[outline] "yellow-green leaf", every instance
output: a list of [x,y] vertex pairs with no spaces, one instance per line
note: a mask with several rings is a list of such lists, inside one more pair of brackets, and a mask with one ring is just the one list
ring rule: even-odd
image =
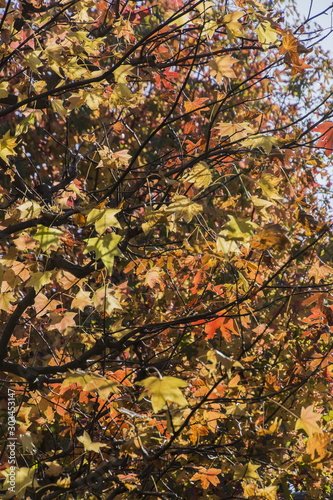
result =
[[119,243],[122,237],[114,233],[110,233],[102,237],[97,237],[86,240],[87,244],[85,249],[83,253],[95,252],[96,256],[96,259],[100,259],[102,260],[110,275],[112,274],[113,265],[115,256],[122,256],[122,254],[118,247],[118,243]]
[[17,145],[16,141],[16,137],[12,137],[10,136],[10,132],[9,129],[0,141],[0,156],[8,165],[9,163],[7,157],[11,155],[16,155],[16,153],[14,149]]
[[85,452],[90,451],[92,451],[99,454],[100,448],[107,446],[106,444],[99,442],[92,442],[90,437],[88,433],[84,431],[83,435],[77,438],[79,442],[83,444]]
[[253,230],[259,226],[249,219],[243,220],[238,219],[231,215],[228,215],[229,221],[224,227],[228,232],[227,239],[232,240],[247,242],[253,234]]
[[108,227],[112,227],[121,229],[121,226],[115,215],[121,211],[118,209],[91,209],[93,210],[83,212],[87,215],[86,225],[94,223],[96,230],[100,235],[105,232]]
[[59,240],[60,236],[64,233],[60,230],[55,228],[38,225],[37,228],[37,232],[34,236],[35,240],[39,241],[41,247],[44,252],[52,245],[59,247],[60,243]]

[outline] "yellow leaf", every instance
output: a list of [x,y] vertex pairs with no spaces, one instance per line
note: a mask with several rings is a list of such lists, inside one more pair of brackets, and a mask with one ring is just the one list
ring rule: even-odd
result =
[[34,236],[35,240],[39,241],[41,247],[44,252],[52,245],[59,247],[60,243],[59,238],[63,235],[63,231],[51,227],[47,227],[42,225],[37,225],[37,232]]
[[317,413],[313,412],[313,405],[311,405],[306,408],[302,407],[301,414],[300,418],[297,420],[295,428],[296,431],[300,429],[304,429],[310,438],[314,433],[322,432],[317,422],[322,417]]
[[223,21],[223,22],[226,26],[228,38],[231,39],[236,35],[241,35],[241,29],[242,25],[237,20],[244,16],[244,12],[240,11],[236,11],[231,13],[224,16]]
[[119,301],[111,290],[104,287],[101,287],[94,293],[93,300],[94,305],[99,312],[106,312],[109,316],[115,311],[122,311],[123,309]]
[[320,433],[316,432],[307,440],[306,451],[311,457],[312,461],[319,462],[324,460],[330,458],[331,453],[327,451],[326,447],[330,444],[330,438],[328,434]]
[[94,223],[96,230],[100,235],[104,233],[108,227],[112,227],[121,229],[121,226],[115,215],[121,211],[118,209],[93,209],[89,211],[82,212],[87,215],[86,224],[88,225]]
[[278,146],[279,142],[279,140],[273,136],[267,136],[263,134],[257,134],[256,136],[250,137],[243,141],[243,146],[248,147],[252,150],[254,148],[261,148],[268,154],[270,153],[273,147],[274,146]]
[[258,472],[257,474],[257,469],[261,466],[257,465],[252,464],[254,463],[249,462],[249,463],[243,466],[237,466],[233,467],[234,473],[234,478],[235,480],[244,479],[249,479],[256,480],[260,478]]
[[271,23],[268,21],[263,21],[258,27],[255,31],[257,32],[259,41],[262,45],[265,50],[268,50],[270,45],[273,44],[277,43],[278,35],[276,30],[275,30],[271,27]]
[[25,492],[28,487],[32,486],[36,488],[38,485],[37,481],[34,477],[35,473],[35,469],[30,469],[26,467],[17,468],[13,466],[15,471],[14,487],[11,483],[12,474],[13,468],[7,469],[3,473],[6,477],[5,481],[3,485],[3,489],[7,491],[3,498],[6,499],[12,498],[14,497],[19,500],[23,499],[25,496]]
[[135,68],[132,66],[127,64],[123,64],[116,69],[113,74],[115,79],[116,83],[121,84],[126,84],[127,82],[127,76],[130,75]]
[[115,381],[99,375],[81,370],[72,371],[70,370],[66,375],[66,377],[62,383],[62,387],[65,388],[70,386],[73,384],[77,384],[81,386],[84,391],[91,392],[97,392],[101,399],[105,400],[109,397],[111,393],[118,393],[117,384]]
[[65,109],[63,105],[63,101],[59,99],[52,99],[51,102],[52,110],[53,108],[54,112],[58,114],[65,121],[68,114],[68,110]]
[[99,454],[100,448],[107,446],[108,445],[98,442],[92,442],[90,437],[88,433],[84,431],[83,435],[77,438],[79,442],[80,442],[84,445],[84,449],[86,453],[87,451],[91,451],[95,452]]
[[38,272],[31,274],[31,276],[26,286],[30,286],[34,287],[36,293],[38,293],[41,288],[42,288],[49,283],[50,283],[53,271],[49,271],[39,272],[38,270]]
[[10,82],[1,82],[0,85],[0,98],[6,98],[8,96],[8,92],[7,90],[9,83]]
[[153,377],[149,377],[141,381],[135,383],[135,384],[145,388],[139,399],[140,401],[149,394],[151,397],[151,401],[154,413],[157,413],[163,409],[167,401],[173,402],[183,406],[187,406],[187,400],[183,395],[179,388],[188,386],[187,382],[175,377],[165,377],[161,378]]
[[14,149],[17,145],[16,141],[16,137],[12,137],[10,136],[10,132],[9,129],[0,141],[0,156],[8,165],[9,163],[7,157],[11,155],[17,155],[14,151]]
[[263,173],[260,178],[259,185],[262,190],[263,194],[264,194],[270,199],[276,200],[278,199],[282,199],[282,197],[280,196],[275,188],[280,182],[280,179],[277,178],[267,173]]
[[209,166],[206,162],[202,161],[196,164],[191,170],[191,171],[184,176],[182,180],[186,182],[193,183],[195,187],[199,189],[206,188],[211,184],[212,180],[212,175]]

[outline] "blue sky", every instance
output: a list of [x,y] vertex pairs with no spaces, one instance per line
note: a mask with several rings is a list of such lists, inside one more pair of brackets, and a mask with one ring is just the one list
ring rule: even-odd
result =
[[[296,0],[297,7],[302,19],[303,16],[308,17],[310,6],[311,10],[310,18],[320,13],[332,5],[332,0]],[[322,15],[314,20],[323,28],[322,36],[323,36],[331,31],[333,23],[333,8],[326,14]],[[333,31],[326,39],[321,42],[322,47],[326,50],[330,50],[333,55]]]

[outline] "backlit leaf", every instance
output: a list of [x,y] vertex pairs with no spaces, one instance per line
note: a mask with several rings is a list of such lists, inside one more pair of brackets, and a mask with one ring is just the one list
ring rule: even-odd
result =
[[166,376],[161,378],[153,377],[149,377],[135,384],[145,388],[139,399],[140,401],[149,394],[151,397],[151,402],[153,407],[153,411],[157,413],[163,409],[167,401],[176,403],[182,406],[187,406],[187,401],[180,390],[188,385],[187,382],[175,377],[170,377]]

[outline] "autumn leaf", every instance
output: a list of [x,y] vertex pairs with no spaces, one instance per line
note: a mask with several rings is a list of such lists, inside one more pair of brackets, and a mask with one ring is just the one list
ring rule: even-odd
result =
[[222,317],[215,318],[215,320],[208,322],[205,326],[205,332],[207,335],[207,339],[213,339],[217,334],[217,330],[220,330],[222,336],[227,342],[231,342],[231,333],[238,335],[238,332],[235,330],[233,318]]
[[331,154],[333,150],[333,122],[326,121],[316,126],[313,130],[314,132],[318,132],[322,135],[321,136],[317,143],[317,147],[320,148],[325,148],[325,153],[327,156]]
[[121,236],[114,233],[110,233],[102,237],[98,237],[90,238],[87,242],[86,247],[83,253],[95,252],[96,258],[102,260],[110,275],[112,274],[113,265],[115,256],[122,256],[122,254],[118,247],[118,245],[122,238]]
[[166,376],[161,378],[153,377],[149,377],[141,381],[134,383],[146,389],[144,391],[139,398],[139,401],[148,395],[151,395],[151,401],[154,413],[157,413],[163,409],[167,401],[176,403],[182,406],[187,406],[187,401],[180,390],[180,387],[184,388],[188,385],[185,381],[175,377],[170,377]]
[[242,142],[242,143],[245,147],[249,147],[251,149],[258,148],[262,148],[265,152],[266,154],[270,154],[271,151],[273,147],[277,147],[279,145],[279,141],[277,137],[260,134],[256,134],[255,136],[249,137]]
[[307,408],[302,407],[301,414],[300,418],[297,420],[295,428],[296,431],[301,429],[305,430],[307,434],[311,437],[315,433],[319,433],[321,430],[317,422],[317,421],[321,419],[321,415],[313,411],[313,405],[306,407]]
[[16,468],[15,466],[15,487],[14,494],[11,494],[11,477],[9,469],[3,472],[6,478],[3,485],[3,489],[8,492],[4,495],[4,499],[13,498],[15,495],[18,500],[25,498],[25,493],[27,488],[31,486],[35,488],[39,486],[35,477],[36,472],[35,469],[30,469],[26,467]]
[[55,228],[38,225],[37,228],[37,232],[34,236],[35,240],[39,241],[41,248],[45,253],[51,246],[60,247],[60,238],[63,234],[63,231]]
[[307,440],[306,447],[306,451],[311,457],[312,461],[318,462],[329,459],[332,455],[330,451],[329,453],[326,448],[330,443],[330,439],[329,435],[320,432],[316,432]]
[[66,388],[74,384],[79,384],[82,388],[82,390],[89,392],[97,392],[102,400],[106,400],[110,395],[112,393],[118,393],[117,385],[118,385],[116,381],[99,375],[94,373],[86,372],[82,370],[78,370],[74,371],[70,370],[66,375],[65,379],[62,383],[62,388]]
[[276,30],[272,28],[271,22],[267,21],[262,21],[259,25],[257,29],[255,31],[257,32],[259,41],[262,45],[265,50],[268,50],[270,44],[274,44],[276,43],[278,38],[278,34]]
[[11,137],[10,135],[10,131],[8,130],[4,136],[0,140],[0,156],[8,165],[9,163],[8,156],[13,156],[17,154],[13,149],[17,146],[16,137]]
[[226,26],[228,37],[228,38],[232,40],[234,36],[241,35],[241,30],[242,26],[240,22],[237,20],[244,16],[244,12],[240,11],[235,11],[228,14],[223,17],[223,22]]
[[217,468],[213,468],[205,469],[207,468],[200,466],[202,467],[197,467],[198,471],[192,476],[191,481],[201,481],[201,486],[202,484],[203,489],[207,489],[210,485],[211,484],[215,486],[219,484],[220,480],[217,476],[221,474],[221,470]]
[[282,198],[278,193],[274,186],[276,186],[280,183],[280,179],[273,176],[268,173],[264,172],[261,176],[260,178],[259,185],[264,195],[266,195],[269,199],[273,200],[277,200]]
[[114,209],[91,209],[90,211],[86,211],[82,212],[86,215],[86,223],[87,225],[91,224],[95,224],[96,231],[101,235],[105,232],[107,228],[112,227],[121,229],[121,226],[115,215],[120,212],[120,210]]
[[211,68],[211,72],[212,76],[216,79],[220,86],[221,85],[223,77],[236,78],[236,75],[234,71],[231,67],[237,60],[228,54],[227,56],[221,56],[217,57],[212,61],[208,64]]
[[232,240],[245,242],[249,240],[249,239],[253,233],[253,231],[258,225],[250,220],[251,219],[246,220],[242,220],[238,219],[231,215],[228,215],[230,221],[224,226],[227,233],[227,239]]
[[192,183],[197,189],[206,188],[211,184],[212,180],[212,175],[209,166],[206,162],[203,161],[196,164],[182,179],[184,182],[188,182]]
[[244,465],[235,466],[233,467],[234,473],[234,478],[235,480],[240,479],[246,479],[257,480],[260,478],[258,472],[257,474],[257,470],[260,466],[261,465],[256,465],[250,462]]
[[101,448],[107,446],[106,444],[98,442],[92,442],[92,441],[89,435],[86,431],[84,431],[82,436],[80,436],[76,439],[84,445],[84,448],[85,452],[91,451],[97,453],[99,453]]

